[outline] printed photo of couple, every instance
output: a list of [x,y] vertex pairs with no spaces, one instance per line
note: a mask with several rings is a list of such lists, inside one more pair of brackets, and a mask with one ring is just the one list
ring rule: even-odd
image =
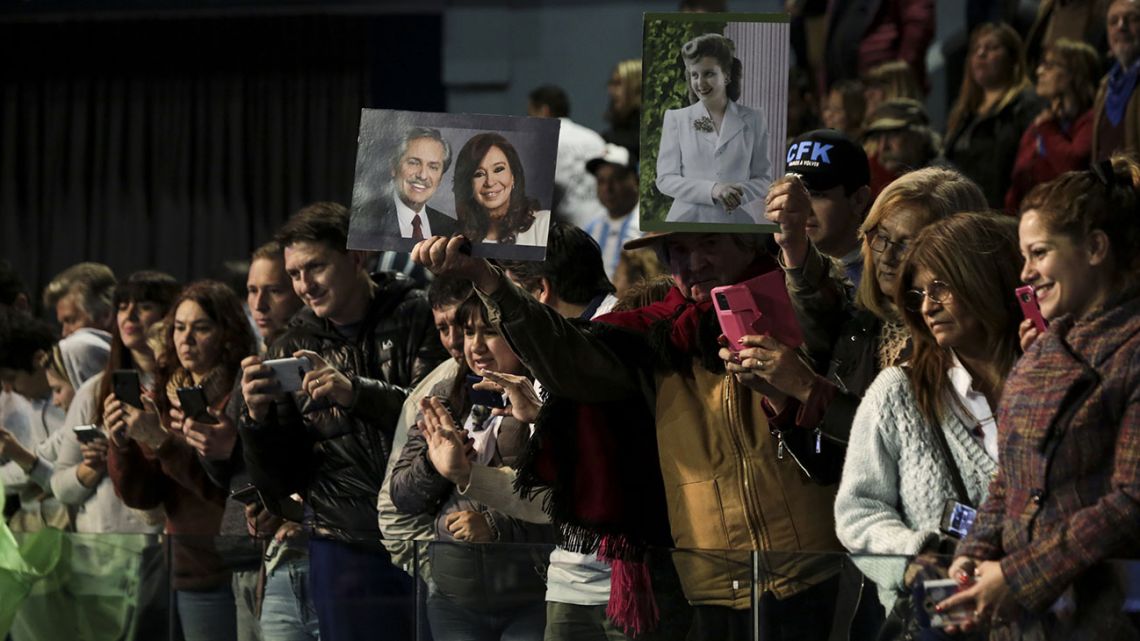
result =
[[784,174],[789,35],[787,16],[763,14],[646,14],[644,31],[643,104],[641,147],[641,227],[643,231],[683,231],[760,232],[773,228],[764,217],[765,197],[772,181]]
[[430,237],[461,234],[471,241],[473,256],[517,260],[544,260],[550,222],[559,125],[556,119],[429,113],[366,109],[362,111],[348,245],[350,249],[410,252],[416,242]]

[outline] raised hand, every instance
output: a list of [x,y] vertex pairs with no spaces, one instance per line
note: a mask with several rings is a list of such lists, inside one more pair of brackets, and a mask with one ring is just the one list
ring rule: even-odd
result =
[[523,423],[533,423],[536,419],[542,406],[542,402],[535,391],[533,382],[524,376],[490,371],[483,371],[484,380],[475,384],[472,388],[484,391],[490,391],[500,394],[507,394],[509,402],[508,406],[504,408],[495,408],[491,411],[494,415],[511,416]]

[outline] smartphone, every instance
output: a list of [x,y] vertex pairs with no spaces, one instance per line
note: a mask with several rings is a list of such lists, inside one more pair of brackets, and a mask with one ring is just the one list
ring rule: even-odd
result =
[[105,438],[98,426],[92,424],[87,425],[75,425],[72,429],[78,441],[82,444],[89,444],[98,439]]
[[262,363],[272,369],[282,392],[296,392],[301,390],[301,384],[306,373],[314,369],[311,362],[306,356],[297,358],[284,358],[265,361]]
[[1039,332],[1043,333],[1047,331],[1047,324],[1041,313],[1035,290],[1032,286],[1027,285],[1016,289],[1015,292],[1022,311],[1025,318],[1031,319]]
[[466,378],[467,392],[473,404],[493,408],[503,408],[507,406],[502,395],[496,392],[476,389],[473,386],[483,380],[483,377],[471,374],[468,374]]
[[797,348],[803,343],[803,335],[787,292],[783,271],[776,270],[738,284],[714,288],[711,292],[722,332],[728,339],[732,350],[739,351],[745,347],[737,342],[744,335],[768,334],[788,347]]
[[972,527],[976,517],[976,510],[953,499],[948,499],[944,505],[940,525],[940,530],[947,535],[960,539],[964,539]]
[[260,495],[257,489],[254,485],[250,484],[235,490],[230,493],[230,498],[245,505],[247,505],[262,501]]
[[114,370],[112,374],[113,392],[118,400],[139,409],[143,409],[141,394],[141,384],[138,372],[135,370]]
[[950,625],[960,625],[974,620],[973,604],[965,603],[957,607],[939,612],[936,608],[937,604],[948,598],[963,588],[955,579],[940,579],[921,582],[921,598],[917,600],[922,604],[923,609],[929,620],[929,626],[933,628],[944,628]]
[[176,391],[182,411],[185,416],[193,419],[199,422],[211,424],[216,424],[217,420],[210,416],[208,409],[208,404],[203,387],[198,386],[192,387],[179,387]]

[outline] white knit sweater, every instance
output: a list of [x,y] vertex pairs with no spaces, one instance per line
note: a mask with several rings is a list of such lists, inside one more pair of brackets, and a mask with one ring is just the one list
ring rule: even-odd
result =
[[[901,588],[906,562],[902,555],[914,555],[931,538],[937,535],[945,500],[955,496],[951,473],[944,462],[930,425],[920,413],[909,381],[903,368],[894,367],[881,371],[867,391],[854,418],[841,482],[835,504],[835,516],[838,539],[852,552],[876,555],[898,555],[893,558],[857,557],[856,563],[868,578],[879,586],[879,597],[888,612]],[[978,506],[984,500],[997,465],[955,412],[949,411],[940,423],[973,505]]]

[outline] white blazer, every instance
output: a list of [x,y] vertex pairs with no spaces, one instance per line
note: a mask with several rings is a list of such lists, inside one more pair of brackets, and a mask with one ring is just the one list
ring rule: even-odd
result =
[[[763,208],[762,201],[772,181],[772,169],[768,154],[768,126],[758,111],[729,100],[719,134],[715,131],[699,131],[693,123],[710,114],[700,101],[688,107],[667,111],[664,117],[660,147],[658,152],[656,187],[664,194],[674,199],[666,218],[667,222],[734,223],[759,223]],[[713,185],[717,183],[741,183],[744,193],[741,206],[730,213],[712,199]],[[759,207],[743,207],[752,201],[759,201]]]

